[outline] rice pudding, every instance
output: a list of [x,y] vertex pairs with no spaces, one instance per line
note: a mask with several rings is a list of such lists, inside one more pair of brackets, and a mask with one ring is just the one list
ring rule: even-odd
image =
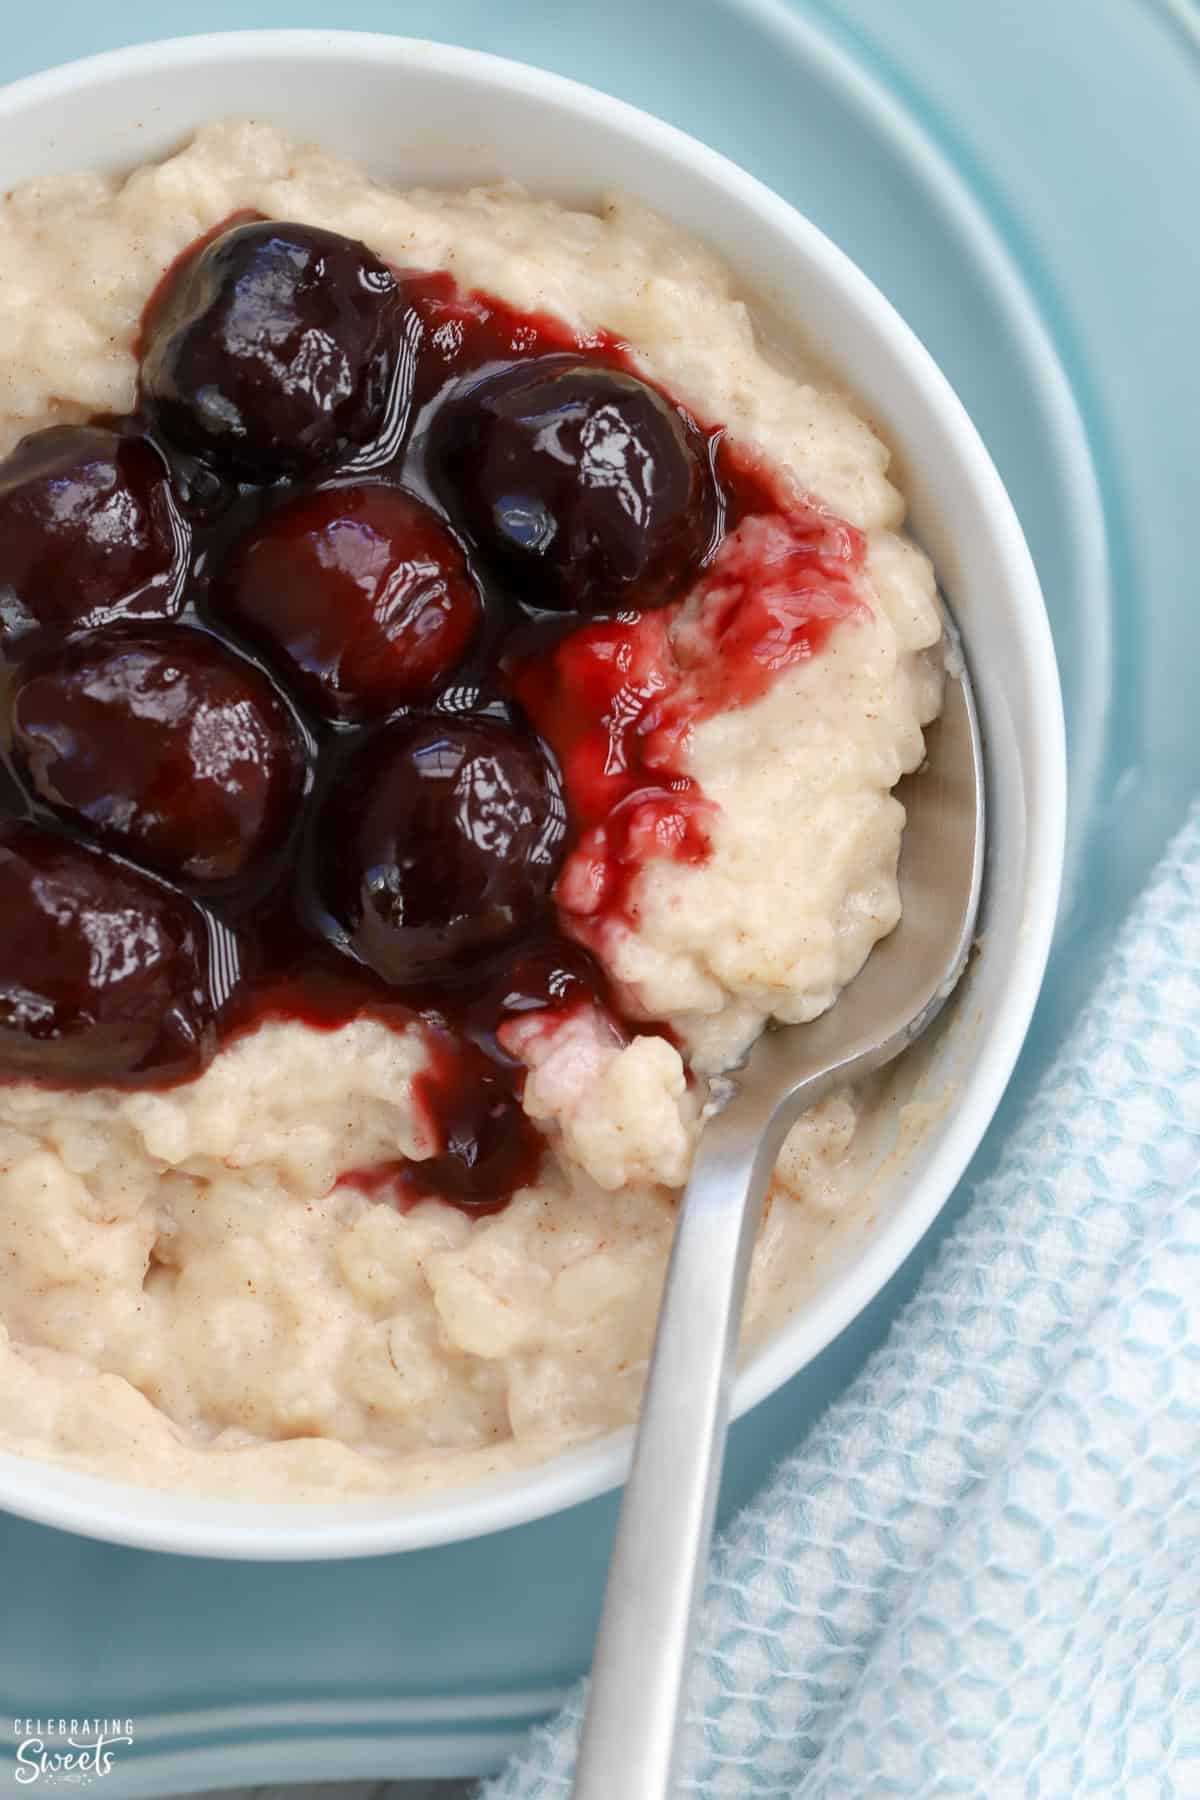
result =
[[[634,1416],[673,1222],[713,1077],[737,1061],[768,1020],[805,1021],[825,1010],[898,917],[899,778],[917,767],[941,694],[940,620],[929,562],[907,537],[883,442],[797,348],[763,344],[732,272],[662,220],[616,198],[578,213],[504,186],[459,193],[395,191],[257,124],[206,128],[179,155],[120,180],[86,174],[18,187],[0,205],[6,274],[0,322],[0,630],[7,669],[0,887],[0,1446],[128,1480],[259,1497],[368,1493],[456,1482],[542,1458]],[[782,1156],[750,1283],[748,1331],[770,1330],[845,1203],[861,1096],[843,1094],[800,1121]]]

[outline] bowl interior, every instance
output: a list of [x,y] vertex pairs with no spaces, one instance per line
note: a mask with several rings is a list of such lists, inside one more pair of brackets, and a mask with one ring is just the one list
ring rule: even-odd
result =
[[[942,376],[885,301],[831,244],[776,197],[712,152],[626,106],[541,72],[443,46],[341,33],[251,33],[140,47],[39,76],[0,93],[0,168],[5,183],[91,165],[119,171],[171,152],[203,121],[249,115],[356,161],[374,178],[393,185],[457,185],[506,176],[566,202],[592,206],[607,188],[627,191],[707,240],[730,264],[762,314],[784,321],[851,390],[898,455],[915,531],[931,554],[967,641],[987,741],[990,879],[980,951],[944,1028],[898,1068],[887,1107],[859,1150],[864,1203],[821,1261],[819,1279],[792,1295],[788,1319],[746,1362],[735,1401],[741,1411],[797,1372],[882,1286],[944,1203],[997,1106],[1028,1023],[1048,950],[1058,891],[1065,803],[1062,715],[1053,651],[1037,581],[1014,514],[984,448]],[[47,1523],[145,1547],[258,1558],[357,1555],[435,1544],[519,1523],[591,1496],[622,1478],[627,1432],[532,1469],[453,1495],[297,1507],[255,1505],[155,1494],[0,1455],[0,1504]]]

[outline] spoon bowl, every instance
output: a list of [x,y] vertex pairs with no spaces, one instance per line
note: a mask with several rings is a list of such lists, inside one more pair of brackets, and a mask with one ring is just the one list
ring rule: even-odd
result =
[[907,811],[899,864],[902,917],[830,1009],[814,1022],[767,1030],[715,1098],[681,1204],[602,1615],[574,1792],[575,1800],[666,1800],[696,1605],[711,1535],[747,1281],[764,1198],[784,1139],[799,1115],[831,1092],[892,1061],[929,1027],[956,987],[972,950],[983,880],[985,793],[982,745],[972,686],[957,634],[947,621],[948,671],[942,715],[928,728],[926,764],[896,789]]

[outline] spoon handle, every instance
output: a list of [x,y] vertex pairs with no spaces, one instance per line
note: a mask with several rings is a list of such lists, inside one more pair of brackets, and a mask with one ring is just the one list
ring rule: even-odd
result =
[[795,1094],[783,1115],[744,1089],[706,1126],[681,1204],[628,1482],[623,1500],[599,1630],[573,1800],[666,1800],[698,1595],[705,1571],[726,1436],[740,1325],[754,1241],[767,1186],[786,1127],[818,1094]]

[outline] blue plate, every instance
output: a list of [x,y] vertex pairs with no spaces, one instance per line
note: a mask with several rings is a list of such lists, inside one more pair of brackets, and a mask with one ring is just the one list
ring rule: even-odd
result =
[[[1200,783],[1200,616],[1194,575],[1200,364],[1195,354],[1200,17],[1185,0],[992,0],[986,7],[953,0],[654,0],[612,0],[590,9],[520,0],[343,0],[334,22],[323,0],[57,0],[0,44],[3,77],[139,38],[250,25],[330,25],[433,35],[537,62],[622,95],[718,146],[796,203],[860,263],[922,335],[965,399],[1009,485],[1039,566],[1062,665],[1074,783],[1067,900],[1047,987],[1013,1087],[972,1171],[990,1167],[1013,1115],[1073,1018],[1114,927]],[[587,1663],[616,1509],[613,1496],[502,1536],[410,1556],[322,1566],[226,1565],[131,1553],[0,1518],[0,1730],[26,1715],[132,1716],[136,1737],[105,1781],[110,1800],[255,1780],[363,1775],[465,1774],[492,1767]],[[925,1242],[863,1316],[804,1373],[734,1428],[725,1509],[746,1497],[877,1344],[963,1200],[961,1192]]]

